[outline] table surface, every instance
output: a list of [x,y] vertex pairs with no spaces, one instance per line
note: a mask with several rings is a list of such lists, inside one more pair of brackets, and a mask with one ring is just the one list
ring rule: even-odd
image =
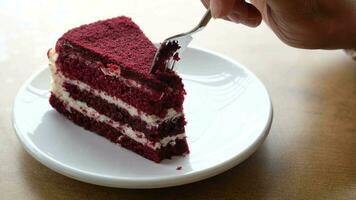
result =
[[88,198],[103,199],[152,199],[163,198],[175,199],[179,197],[190,199],[356,199],[356,64],[340,50],[327,51],[294,49],[285,45],[264,25],[254,29],[221,20],[213,20],[205,30],[195,37],[193,45],[209,49],[226,55],[245,65],[263,81],[270,93],[274,107],[274,120],[269,136],[257,152],[241,164],[222,174],[209,179],[188,185],[170,188],[145,190],[129,190],[102,187],[84,183],[68,178],[49,169],[38,162],[25,152],[16,137],[11,122],[13,101],[19,88],[30,75],[47,64],[46,52],[66,30],[81,24],[120,15],[126,15],[132,17],[153,41],[160,41],[169,35],[191,29],[205,11],[199,1],[183,0],[163,0],[147,1],[143,0],[69,1],[47,1],[5,0],[0,2],[0,126],[0,199],[84,199]]

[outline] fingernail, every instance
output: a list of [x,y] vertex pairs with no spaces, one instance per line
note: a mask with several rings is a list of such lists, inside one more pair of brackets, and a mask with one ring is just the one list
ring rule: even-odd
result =
[[213,18],[217,18],[221,17],[222,9],[222,7],[221,0],[210,0],[210,2],[209,6],[211,10],[211,13]]

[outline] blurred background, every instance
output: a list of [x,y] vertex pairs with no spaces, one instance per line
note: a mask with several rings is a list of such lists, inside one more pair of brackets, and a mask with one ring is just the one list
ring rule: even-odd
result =
[[67,178],[52,171],[38,163],[23,150],[14,133],[11,123],[11,115],[12,103],[19,88],[29,76],[47,64],[46,52],[65,31],[79,25],[117,16],[124,15],[131,17],[152,41],[159,42],[168,36],[187,31],[196,25],[206,10],[198,0],[77,0],[0,0],[0,164],[0,199],[65,199],[109,198],[148,199],[167,198],[174,199],[178,196],[191,199],[338,199],[356,199],[356,106],[356,72],[355,63],[341,50],[305,50],[292,48],[285,45],[263,24],[257,28],[250,28],[222,20],[213,20],[204,31],[195,35],[192,45],[209,49],[226,55],[245,65],[263,81],[271,95],[274,106],[274,120],[270,134],[259,150],[245,162],[223,174],[201,182],[174,188],[151,190],[123,190],[100,187],[83,183]]

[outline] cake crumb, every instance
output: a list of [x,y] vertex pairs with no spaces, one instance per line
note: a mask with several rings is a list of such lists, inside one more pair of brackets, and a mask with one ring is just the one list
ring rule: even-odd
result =
[[181,170],[182,168],[182,166],[177,166],[176,170]]

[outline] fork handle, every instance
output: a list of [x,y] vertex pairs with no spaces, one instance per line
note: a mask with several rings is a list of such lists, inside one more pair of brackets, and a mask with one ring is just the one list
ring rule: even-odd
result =
[[197,26],[187,33],[188,34],[192,34],[201,30],[207,25],[212,17],[211,12],[211,11],[212,10],[208,9],[201,20]]
[[205,27],[208,23],[210,20],[212,16],[211,14],[211,10],[209,8],[206,12],[198,25],[198,26],[203,27]]

